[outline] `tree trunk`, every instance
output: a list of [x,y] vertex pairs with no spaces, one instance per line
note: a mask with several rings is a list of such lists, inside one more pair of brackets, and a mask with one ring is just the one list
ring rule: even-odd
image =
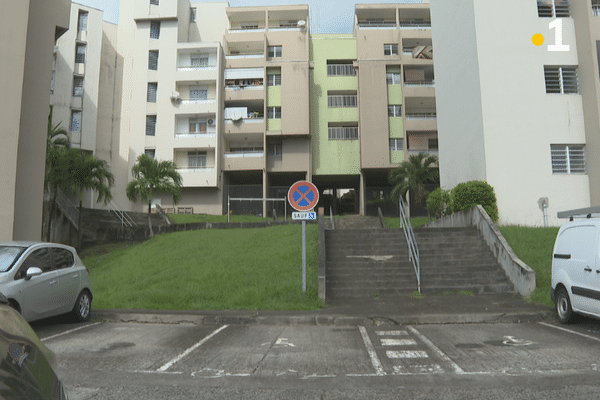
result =
[[151,239],[154,235],[152,226],[151,215],[151,203],[149,203],[148,208],[148,218],[150,233],[150,237]]

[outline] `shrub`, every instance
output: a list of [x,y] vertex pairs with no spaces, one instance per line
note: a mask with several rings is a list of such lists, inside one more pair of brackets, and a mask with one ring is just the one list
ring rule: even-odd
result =
[[451,192],[451,203],[453,212],[458,212],[467,210],[479,204],[483,207],[493,221],[497,223],[498,217],[498,211],[495,194],[493,188],[485,182],[481,181],[468,181],[470,182],[461,183],[455,186]]
[[426,204],[427,210],[437,218],[441,218],[443,216],[448,215],[452,213],[450,206],[450,192],[442,189],[439,187],[430,193],[427,198]]

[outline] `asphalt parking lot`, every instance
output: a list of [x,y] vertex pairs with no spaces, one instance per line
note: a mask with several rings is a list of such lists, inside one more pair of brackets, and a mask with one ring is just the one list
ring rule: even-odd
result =
[[[524,393],[539,385],[537,393],[547,398],[556,398],[544,391],[553,388],[555,396],[560,394],[560,388],[576,385],[579,398],[597,398],[600,381],[600,321],[587,320],[581,324],[565,327],[550,321],[523,323],[353,326],[334,326],[254,325],[178,323],[94,322],[83,324],[41,324],[33,326],[45,344],[57,354],[59,371],[73,399],[110,399],[125,395],[129,398],[218,398],[224,396],[235,398],[298,398],[298,393],[306,394],[308,398],[337,398],[338,394],[350,397],[384,398],[401,388],[417,399],[419,394],[432,395],[432,383],[437,390],[452,388],[452,393],[460,393],[468,382],[470,390],[499,392],[498,398],[506,398],[506,391],[521,389]],[[439,398],[468,398],[452,397],[435,395]]]

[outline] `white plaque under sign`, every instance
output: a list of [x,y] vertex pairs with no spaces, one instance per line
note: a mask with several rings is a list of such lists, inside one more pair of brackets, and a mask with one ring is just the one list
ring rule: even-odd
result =
[[292,219],[295,220],[316,220],[316,212],[292,212]]

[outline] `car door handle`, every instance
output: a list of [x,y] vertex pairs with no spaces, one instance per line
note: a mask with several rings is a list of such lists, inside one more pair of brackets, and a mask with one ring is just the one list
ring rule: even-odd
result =
[[584,267],[584,271],[590,272],[593,270],[589,267],[585,268]]
[[56,283],[58,281],[55,280],[53,280],[48,283],[51,285],[52,285]]
[[75,279],[79,277],[79,275],[77,274],[76,274],[71,277]]

